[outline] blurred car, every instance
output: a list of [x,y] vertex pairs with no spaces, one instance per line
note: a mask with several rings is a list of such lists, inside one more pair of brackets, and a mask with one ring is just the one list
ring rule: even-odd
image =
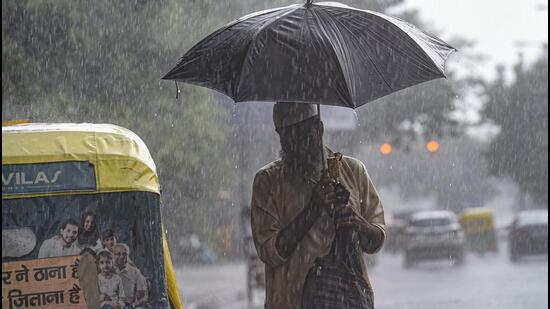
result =
[[415,210],[405,210],[403,211],[395,212],[390,216],[386,226],[386,230],[387,238],[384,247],[388,252],[393,253],[398,253],[404,249],[405,239],[405,230],[409,219],[412,214],[416,212]]
[[464,262],[466,245],[464,233],[456,215],[449,211],[421,211],[412,215],[406,227],[406,241],[404,255],[404,266],[409,267],[413,266],[415,262],[422,260],[445,259],[450,259],[454,260],[456,265],[460,265]]
[[509,256],[512,261],[516,261],[523,256],[538,254],[548,254],[548,209],[544,210],[532,210],[520,211],[515,217],[509,228]]

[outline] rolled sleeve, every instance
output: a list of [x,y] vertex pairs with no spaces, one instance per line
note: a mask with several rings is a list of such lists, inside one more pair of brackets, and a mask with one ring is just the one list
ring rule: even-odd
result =
[[283,258],[278,252],[276,248],[276,235],[266,241],[260,245],[260,250],[257,250],[262,253],[259,255],[261,260],[265,263],[273,267],[275,267],[285,262],[288,259]]
[[275,207],[272,191],[273,190],[269,183],[268,175],[264,172],[260,170],[255,177],[253,187],[251,207],[251,223],[253,240],[259,257],[263,262],[271,267],[275,267],[285,262],[287,260],[280,256],[276,248],[276,242],[277,236],[281,228]]
[[386,239],[386,235],[384,227],[379,224],[373,224],[373,226],[379,230],[381,236],[378,242],[377,243],[373,243],[373,247],[368,249],[371,249],[366,252],[366,253],[370,254],[374,254],[380,251]]

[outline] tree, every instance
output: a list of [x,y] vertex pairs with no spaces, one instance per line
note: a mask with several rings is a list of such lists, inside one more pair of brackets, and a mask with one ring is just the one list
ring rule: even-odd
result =
[[543,49],[541,56],[534,64],[526,67],[521,59],[514,68],[514,82],[510,85],[506,85],[503,76],[502,69],[499,69],[499,77],[492,83],[486,85],[485,90],[487,99],[484,110],[484,116],[492,120],[501,127],[501,132],[491,143],[490,149],[486,155],[492,175],[499,177],[506,176],[511,177],[519,186],[522,193],[532,195],[536,202],[548,205],[548,199],[548,59],[548,50],[547,45]]
[[[193,229],[200,234],[209,234],[209,226],[203,222],[221,206],[218,196],[219,190],[231,188],[235,174],[223,152],[227,139],[227,111],[215,103],[207,90],[184,86],[179,100],[174,100],[175,88],[167,82],[161,82],[160,78],[183,52],[182,46],[174,43],[189,37],[186,33],[193,33],[197,36],[212,29],[205,27],[198,31],[192,27],[205,23],[204,17],[208,13],[194,14],[203,2],[155,1],[62,1],[2,1],[2,43],[2,116],[3,120],[29,118],[36,122],[105,122],[117,124],[131,129],[143,138],[156,162],[162,187],[166,225],[170,231],[183,225],[182,232]],[[206,19],[213,23],[219,16],[213,16]],[[169,237],[173,240],[177,233],[172,233]]]

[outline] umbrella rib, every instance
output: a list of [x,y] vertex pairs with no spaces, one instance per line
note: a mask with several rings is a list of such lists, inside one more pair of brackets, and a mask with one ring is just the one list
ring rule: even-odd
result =
[[171,79],[187,83],[189,83],[201,86],[218,91],[220,90],[214,88],[203,86],[202,84],[190,82],[189,81],[177,78],[173,78],[172,75],[176,72],[180,71],[185,65],[186,57],[196,49],[200,46],[202,47],[203,43],[207,42],[211,40],[222,33],[232,29],[232,28],[245,21],[247,16],[253,18],[269,14],[278,10],[288,9],[298,7],[295,5],[290,6],[272,9],[262,11],[250,14],[240,18],[236,19],[222,27],[211,33],[197,43],[180,58],[175,66],[169,72],[164,75],[161,79]]
[[[421,49],[422,53],[432,61],[436,65],[438,73],[444,75],[442,76],[446,78],[444,70],[443,72],[420,43],[415,39],[415,35],[411,35],[407,30],[402,27],[402,25],[407,27],[414,31],[417,31],[446,48],[451,49],[446,52],[445,56],[440,56],[443,61],[443,67],[447,58],[452,52],[457,51],[457,49],[451,46],[445,42],[438,38],[427,34],[427,33],[420,29],[415,27],[409,23],[405,21],[395,17],[387,15],[382,14],[378,12],[350,7],[346,6],[346,9],[349,10],[366,13],[371,15],[376,16],[388,22],[413,39],[414,43]],[[338,10],[340,10],[344,7],[331,5],[327,3],[326,6]]]
[[[434,40],[443,46],[451,50],[447,55],[451,53],[456,49],[452,47],[446,43],[435,37],[428,35],[423,31],[411,25],[407,22],[395,17],[391,16],[387,16],[376,12],[365,10],[367,12],[384,20],[385,20],[411,38],[413,42],[417,45],[422,53],[426,57],[434,64],[437,69],[437,73],[442,74],[445,78],[445,72],[441,70],[436,62],[428,53],[425,49],[423,45],[416,39],[417,35],[409,33],[410,32],[402,27],[404,26],[410,28],[410,30],[417,31],[422,34],[426,36],[432,40]],[[441,57],[444,63],[447,57]],[[431,68],[428,65],[427,68]]]
[[[420,44],[415,40],[413,38],[411,44],[413,44],[423,56],[419,54],[417,55],[418,57],[416,65],[426,70],[432,74],[438,75],[442,74],[443,78],[445,75],[439,70],[435,60],[431,58]],[[357,10],[355,11],[366,13],[382,19],[401,31],[406,35],[410,37],[410,35],[394,22],[391,20],[386,19],[381,16],[370,11],[362,10]],[[379,69],[374,62],[374,61],[368,53],[366,53],[369,60],[373,66],[376,71],[391,91],[395,91],[404,89],[400,87],[396,88],[391,87],[386,80]],[[374,37],[378,37],[379,41],[388,41],[388,39],[383,37],[379,37],[375,31],[371,33]],[[336,22],[340,23],[343,27],[349,31],[340,20],[336,20]],[[426,62],[423,58],[427,58],[427,61],[432,63],[435,69]],[[401,50],[395,50],[395,52],[402,54]]]
[[[402,31],[409,35],[413,39],[414,43],[418,45],[423,53],[436,64],[436,69],[437,67],[439,73],[443,75],[446,78],[444,69],[446,61],[449,55],[458,50],[436,37],[428,34],[422,30],[413,26],[407,22],[395,17],[391,16],[387,16],[386,20],[388,20]],[[443,47],[447,48],[445,55],[441,55],[437,53],[442,61],[441,68],[429,54],[422,44],[416,39],[418,35],[413,35],[409,34],[409,31],[418,31],[420,34],[439,44]],[[405,30],[404,27],[410,28]],[[392,21],[393,18],[396,22]],[[401,24],[396,23],[400,22]]]
[[[346,88],[346,93],[348,97],[347,99],[351,104],[350,108],[356,108],[355,103],[349,88],[349,82],[346,78],[346,73],[345,75],[342,68],[342,64],[339,57],[335,47],[332,43],[330,39],[328,41],[332,51],[337,60],[338,64],[337,68],[338,67],[344,81],[344,84]],[[315,22],[316,21],[319,28],[323,29],[326,34],[326,30],[320,21],[316,11],[312,10],[311,9],[312,14],[315,18]],[[309,25],[307,29],[311,32]],[[322,10],[319,12],[323,12]]]
[[[439,71],[434,71],[430,65],[424,61],[422,61],[423,57],[416,52],[413,53],[419,58],[415,60],[417,61],[412,61],[415,59],[410,58],[410,63],[415,65],[435,74],[439,74]],[[372,36],[375,37],[382,43],[386,42],[387,43],[391,42],[390,40],[380,35],[375,32],[372,32]],[[395,49],[394,52],[404,57],[408,56],[405,52],[399,49]],[[423,49],[415,42],[414,41],[415,46],[419,49]],[[433,60],[430,61],[433,62]]]
[[[243,80],[243,74],[244,70],[247,65],[245,63],[249,55],[251,48],[255,43],[258,36],[265,28],[277,21],[281,18],[295,11],[301,7],[294,7],[278,16],[271,21],[266,23],[266,24],[259,28],[257,32],[255,33],[250,41],[243,59],[243,64],[241,68],[241,70],[239,74],[239,81],[237,85],[236,86],[236,91],[234,91],[234,97],[237,98],[239,97],[240,85],[242,84]],[[234,101],[237,102],[237,100]],[[251,63],[250,66],[252,65]]]
[[[381,78],[387,87],[392,91],[394,91],[393,87],[392,87],[383,75],[373,59],[372,59],[371,55],[367,52],[368,53],[365,53],[369,59],[370,62],[374,68],[376,72]],[[339,20],[337,19],[333,19],[335,22],[340,24],[342,28],[347,30],[349,32],[348,28]]]
[[381,72],[377,65],[369,53],[366,53],[366,54],[378,75],[380,76],[383,81],[390,90],[390,91],[394,91],[393,87],[392,87]]

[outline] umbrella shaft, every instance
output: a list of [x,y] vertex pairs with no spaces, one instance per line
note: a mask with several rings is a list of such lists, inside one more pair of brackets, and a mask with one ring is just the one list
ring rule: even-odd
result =
[[[321,153],[322,169],[324,172],[327,168],[326,165],[326,159],[324,155],[324,147],[323,136],[321,136]],[[321,113],[320,104],[317,104],[317,109],[319,120],[321,120]]]

